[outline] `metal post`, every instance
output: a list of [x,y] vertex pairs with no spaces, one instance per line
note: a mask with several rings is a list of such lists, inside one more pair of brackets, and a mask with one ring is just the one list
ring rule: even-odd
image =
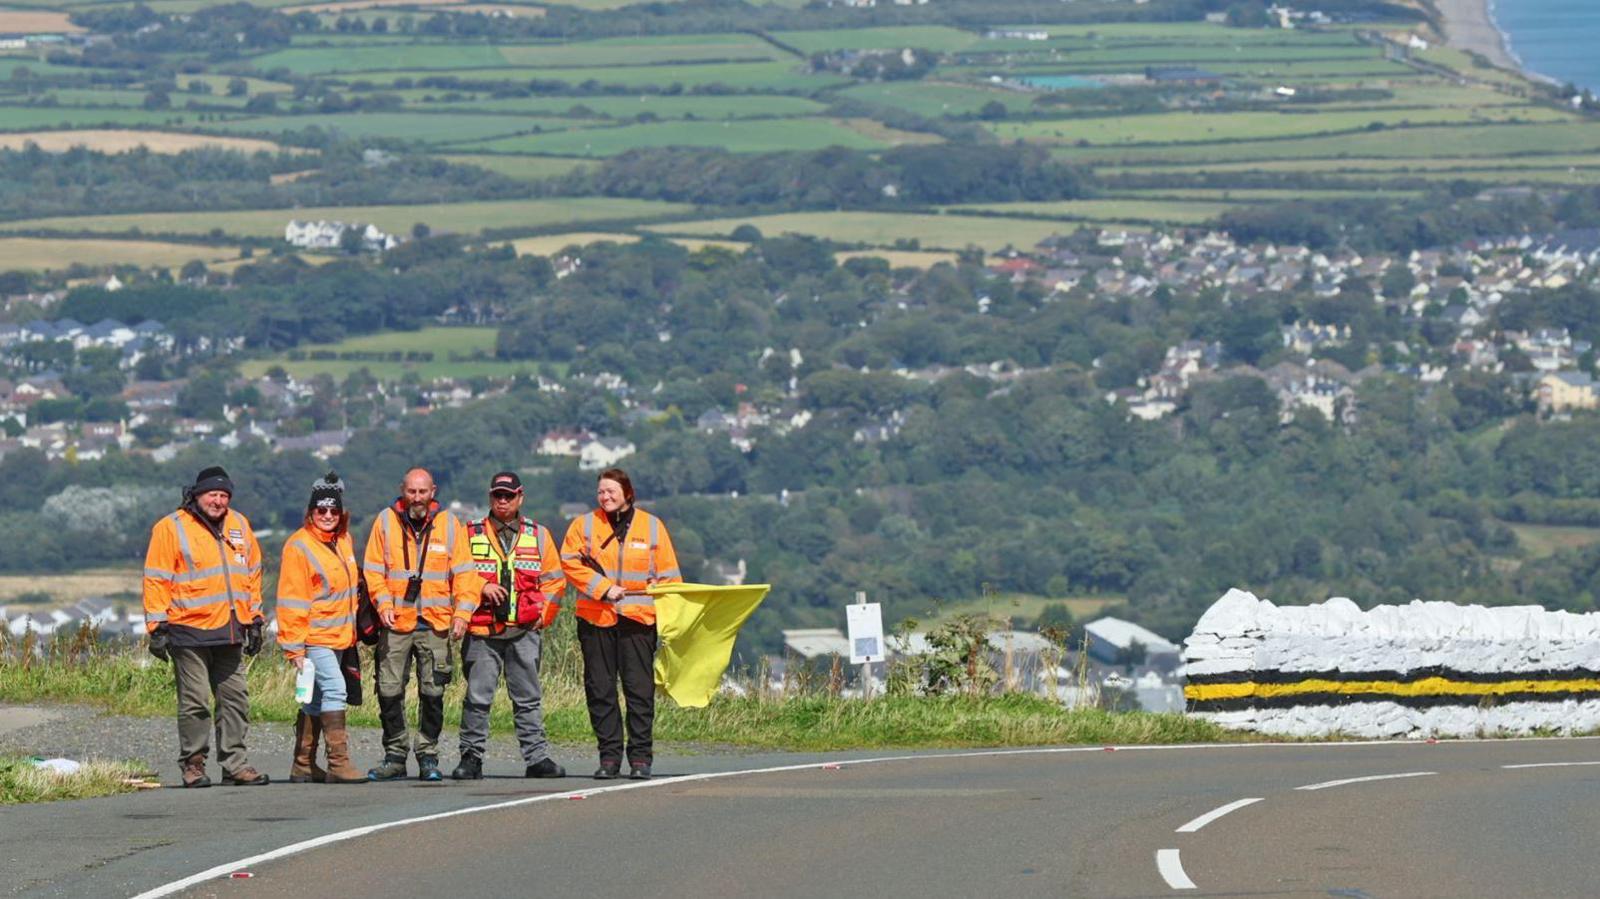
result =
[[[861,685],[861,696],[863,700],[870,699],[872,691],[871,662],[861,664],[858,677]],[[866,591],[855,591],[855,604],[862,605],[866,604]]]

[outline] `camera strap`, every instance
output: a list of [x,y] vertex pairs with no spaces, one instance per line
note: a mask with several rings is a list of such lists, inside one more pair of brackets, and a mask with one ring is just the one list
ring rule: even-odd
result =
[[411,536],[411,526],[396,511],[395,515],[399,520],[402,540],[403,566],[410,578],[420,579],[425,565],[427,544],[437,515],[431,516],[416,538],[418,557],[416,567],[413,571],[410,558]]

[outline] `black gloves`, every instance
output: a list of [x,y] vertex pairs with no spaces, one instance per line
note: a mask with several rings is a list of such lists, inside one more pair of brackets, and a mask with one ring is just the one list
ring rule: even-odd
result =
[[263,640],[264,620],[258,617],[250,624],[244,628],[244,641],[243,652],[247,655],[252,657],[258,654],[262,648]]
[[158,625],[148,636],[148,649],[152,655],[164,662],[170,662],[170,656],[168,648],[168,625],[163,623]]

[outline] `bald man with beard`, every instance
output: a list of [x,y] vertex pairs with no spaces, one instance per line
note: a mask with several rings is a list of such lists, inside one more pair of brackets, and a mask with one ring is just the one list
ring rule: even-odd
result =
[[[460,640],[478,603],[482,580],[475,573],[465,526],[437,503],[434,479],[426,469],[414,468],[403,477],[400,496],[374,519],[366,547],[362,572],[383,626],[377,647],[377,689],[385,755],[383,762],[368,772],[369,780],[384,781],[406,778],[408,756],[415,751],[421,781],[441,781],[437,747],[444,720],[443,693],[454,671],[454,641]],[[414,744],[407,728],[403,697],[415,665],[419,697],[418,730]]]

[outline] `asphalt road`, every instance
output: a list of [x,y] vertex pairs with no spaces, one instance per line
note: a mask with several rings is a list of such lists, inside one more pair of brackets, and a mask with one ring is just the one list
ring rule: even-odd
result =
[[[166,790],[115,799],[7,810],[0,819],[6,881],[46,895],[126,896],[168,885],[184,896],[602,896],[804,895],[1143,897],[1185,895],[1316,896],[1592,896],[1600,893],[1600,862],[1593,851],[1600,786],[1600,741],[1579,740],[1040,750],[961,754],[911,754],[878,762],[870,756],[708,756],[658,760],[659,778],[646,784],[603,785],[582,777],[547,783],[504,776],[466,785],[273,786],[257,789]],[[340,831],[443,812],[465,812],[346,837]],[[249,857],[315,837],[328,844],[267,860]],[[182,883],[207,869],[253,875]]]

